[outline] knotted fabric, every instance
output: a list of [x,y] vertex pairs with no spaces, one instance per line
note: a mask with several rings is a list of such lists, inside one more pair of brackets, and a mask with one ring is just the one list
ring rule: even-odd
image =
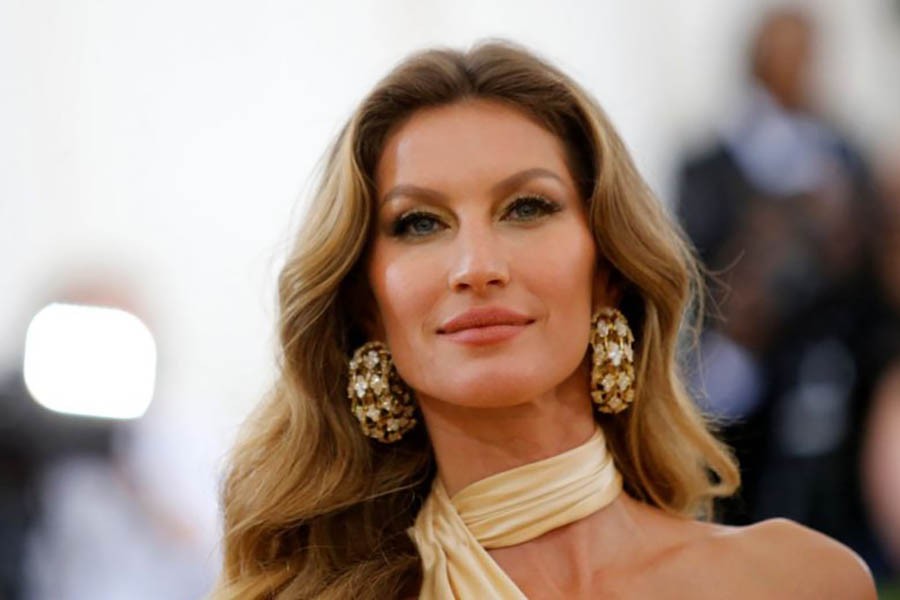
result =
[[607,449],[602,431],[598,428],[587,442],[561,454],[493,475],[469,485],[450,499],[439,477],[435,477],[431,492],[409,532],[416,544],[423,563],[423,583],[419,598],[427,600],[484,598],[525,599],[524,595],[488,553],[487,549],[506,547],[526,542],[552,530],[577,521],[601,509],[613,501],[622,490],[621,477]]

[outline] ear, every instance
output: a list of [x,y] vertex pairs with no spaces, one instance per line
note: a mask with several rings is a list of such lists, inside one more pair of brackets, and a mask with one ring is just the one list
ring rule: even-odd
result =
[[612,266],[607,261],[600,259],[595,275],[592,293],[592,304],[594,309],[604,306],[618,307],[623,295],[623,290],[619,281],[621,278],[617,276]]

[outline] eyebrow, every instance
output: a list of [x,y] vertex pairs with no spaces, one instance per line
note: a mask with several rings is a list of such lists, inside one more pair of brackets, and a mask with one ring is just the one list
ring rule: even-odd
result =
[[[548,178],[553,179],[566,186],[565,181],[554,171],[540,167],[535,167],[518,172],[507,177],[493,185],[490,190],[492,194],[498,195],[504,192],[515,188],[533,179],[540,178]],[[385,204],[397,197],[404,196],[422,197],[437,200],[446,200],[446,195],[436,190],[411,184],[398,184],[384,195],[381,204]]]

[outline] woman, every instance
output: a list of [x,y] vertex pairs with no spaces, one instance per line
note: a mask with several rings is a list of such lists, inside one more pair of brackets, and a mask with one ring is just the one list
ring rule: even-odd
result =
[[465,52],[425,51],[400,65],[366,98],[337,139],[303,229],[280,277],[282,373],[272,393],[246,426],[224,488],[225,564],[219,598],[388,598],[805,597],[874,598],[866,567],[838,543],[784,520],[739,530],[693,519],[709,516],[712,499],[731,494],[738,485],[738,471],[728,451],[710,434],[685,393],[676,366],[677,335],[698,277],[689,249],[636,172],[619,138],[597,105],[569,78],[520,48],[490,43]]

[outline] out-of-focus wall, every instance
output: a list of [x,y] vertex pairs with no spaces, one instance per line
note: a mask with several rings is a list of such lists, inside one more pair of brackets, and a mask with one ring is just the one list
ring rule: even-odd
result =
[[[653,188],[668,202],[672,194],[674,165],[685,146],[713,133],[739,91],[749,30],[770,2],[705,0],[617,2],[456,1],[338,2],[122,1],[0,0],[0,367],[9,368],[19,359],[25,325],[55,282],[104,263],[128,272],[159,344],[160,378],[154,405],[138,428],[141,447],[157,470],[183,483],[168,492],[170,499],[213,536],[215,469],[238,424],[273,378],[274,280],[319,157],[363,93],[402,56],[423,45],[466,45],[479,38],[497,36],[520,41],[560,64],[593,92],[615,121]],[[824,0],[806,3],[823,28],[821,81],[827,111],[869,145],[878,145],[900,136],[900,16],[896,4],[887,0]]]

